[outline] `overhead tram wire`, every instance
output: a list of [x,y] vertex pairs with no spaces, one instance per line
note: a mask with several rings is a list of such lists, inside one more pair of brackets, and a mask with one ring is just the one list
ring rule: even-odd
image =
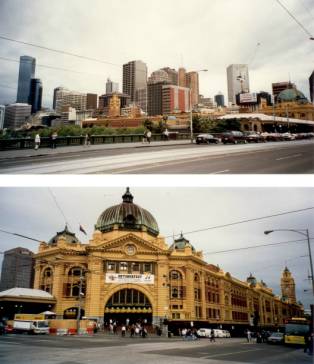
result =
[[284,6],[280,0],[276,0],[276,1],[289,15],[300,27],[310,38],[310,39],[314,39],[313,35],[309,32],[301,22],[292,14],[286,6]]
[[6,233],[7,234],[16,236],[24,238],[30,240],[35,241],[41,243],[42,241],[35,238],[29,237],[28,236],[16,233],[1,229],[0,228],[0,232]]
[[56,205],[58,209],[62,215],[64,219],[66,225],[70,227],[69,228],[73,231],[74,231],[70,224],[69,223],[63,211],[56,198],[56,197],[50,187],[48,187],[48,190]]
[[74,53],[69,52],[52,48],[45,46],[32,43],[15,39],[0,35],[0,39],[1,39],[12,42],[29,46],[57,53],[65,55],[73,56],[74,57],[91,61],[105,64],[113,66],[121,67],[121,65],[100,59],[85,56]]

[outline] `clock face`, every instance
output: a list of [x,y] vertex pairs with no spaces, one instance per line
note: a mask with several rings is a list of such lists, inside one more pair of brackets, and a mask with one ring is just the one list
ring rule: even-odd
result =
[[134,255],[136,252],[136,247],[134,245],[130,244],[129,243],[126,247],[126,254],[130,255]]

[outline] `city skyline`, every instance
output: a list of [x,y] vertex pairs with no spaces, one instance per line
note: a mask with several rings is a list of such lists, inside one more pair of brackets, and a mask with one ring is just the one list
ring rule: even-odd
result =
[[[197,250],[202,250],[206,262],[220,266],[225,272],[229,272],[238,279],[245,280],[251,272],[258,280],[262,280],[273,289],[275,294],[280,294],[280,276],[286,265],[295,277],[297,298],[308,306],[311,299],[311,286],[307,279],[310,268],[306,243],[299,234],[284,232],[275,233],[268,236],[264,235],[264,230],[279,229],[309,229],[312,237],[311,224],[313,214],[311,210],[218,228],[213,227],[241,221],[310,207],[314,204],[309,197],[314,194],[312,189],[299,188],[148,188],[131,187],[131,192],[134,197],[134,203],[149,211],[156,218],[161,235],[166,237],[167,244],[172,245],[173,237],[177,238],[182,233]],[[40,240],[48,241],[56,232],[64,229],[65,221],[52,196],[47,188],[2,188],[0,192],[3,203],[0,210],[3,217],[1,229],[21,234]],[[97,218],[106,208],[120,203],[125,187],[85,188],[76,188],[53,188],[53,193],[68,222],[69,230],[74,232],[82,243],[87,243],[92,236]],[[37,253],[38,243],[1,233],[1,252],[21,245]],[[253,249],[231,250],[267,244],[276,244]],[[87,236],[79,231],[79,224],[86,231]],[[207,202],[200,205],[200,201]],[[249,205],[242,202],[249,201]],[[191,233],[196,230],[202,231]],[[293,195],[291,199],[286,198]]]
[[[44,85],[43,105],[52,106],[53,89],[61,85],[73,90],[101,94],[105,93],[105,84],[108,77],[122,85],[122,65],[133,60],[140,59],[148,65],[148,74],[163,67],[178,68],[182,66],[190,71],[206,68],[209,72],[200,74],[200,93],[207,97],[213,97],[220,90],[227,98],[227,84],[226,67],[231,64],[243,63],[249,65],[251,92],[271,91],[271,83],[291,80],[309,98],[309,88],[308,77],[314,71],[310,57],[314,45],[278,4],[272,1],[261,9],[257,1],[240,1],[235,9],[225,1],[208,2],[199,0],[196,6],[188,5],[184,8],[178,7],[178,2],[166,3],[173,15],[172,21],[168,22],[159,14],[162,7],[139,0],[131,4],[107,2],[107,24],[100,22],[98,26],[93,26],[100,13],[101,2],[96,1],[91,8],[91,16],[86,18],[83,1],[69,2],[65,5],[63,15],[57,11],[58,4],[52,4],[45,1],[34,1],[26,7],[21,6],[21,2],[13,1],[5,1],[1,3],[0,33],[13,38],[106,61],[112,64],[102,64],[1,40],[2,58],[17,59],[22,55],[27,54],[37,59],[37,77],[41,78]],[[0,75],[2,86],[7,86],[12,88],[0,87],[0,103],[15,101],[18,72],[18,63],[8,62],[2,59]],[[286,4],[296,17],[309,27],[311,13],[304,8],[314,9],[308,0],[302,5],[294,0],[290,0]],[[124,28],[121,24],[131,25],[129,18],[130,11],[134,14],[132,21],[132,42],[127,41]],[[47,65],[85,73],[78,73],[44,68],[39,65]],[[62,26],[63,38],[55,37],[56,31]],[[95,47],[98,34],[102,34],[102,42]],[[210,39],[217,39],[216,43],[207,41],[208,28]],[[75,7],[76,18],[69,16]],[[34,12],[43,15],[35,19]],[[50,22],[45,21],[45,15],[49,16]],[[80,24],[84,19],[84,32]],[[258,8],[258,20],[255,16]]]

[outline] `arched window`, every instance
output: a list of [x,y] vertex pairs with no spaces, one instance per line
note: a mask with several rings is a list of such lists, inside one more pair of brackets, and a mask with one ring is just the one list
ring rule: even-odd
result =
[[194,282],[199,282],[200,280],[198,273],[195,273],[194,276]]
[[53,272],[52,268],[48,267],[46,267],[42,272],[40,282],[40,289],[49,293],[52,293],[53,283]]
[[84,296],[86,292],[86,291],[85,268],[76,266],[69,269],[67,280],[64,284],[64,296],[67,297],[79,297],[80,293],[80,285],[81,287],[81,292],[82,296]]
[[170,272],[170,279],[173,280],[182,280],[182,275],[179,271],[175,270],[174,270]]

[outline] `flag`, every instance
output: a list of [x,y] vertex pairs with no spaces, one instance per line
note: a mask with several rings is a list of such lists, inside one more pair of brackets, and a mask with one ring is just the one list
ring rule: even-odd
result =
[[87,234],[84,228],[80,225],[79,226],[79,230],[86,235],[87,235]]

